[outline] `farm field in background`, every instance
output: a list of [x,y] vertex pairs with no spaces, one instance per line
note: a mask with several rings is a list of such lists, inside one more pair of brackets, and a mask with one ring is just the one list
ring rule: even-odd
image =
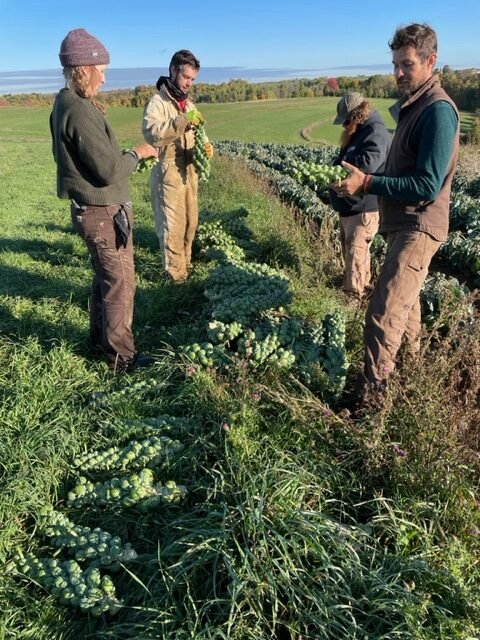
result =
[[[203,104],[199,106],[207,121],[207,129],[209,136],[213,141],[226,139],[256,142],[264,142],[288,144],[338,144],[341,128],[332,124],[338,98],[305,98],[218,104]],[[13,139],[17,137],[31,141],[49,139],[48,120],[50,107],[5,107],[0,109],[0,137],[4,139]],[[139,139],[142,108],[117,107],[108,109],[108,117],[119,139],[133,142]],[[394,123],[388,111],[394,101],[389,99],[372,99],[371,102],[384,118],[387,128],[394,129]],[[462,120],[462,131],[466,131],[470,125],[472,115],[465,112],[461,114]]]
[[[341,128],[331,124],[335,115],[336,98],[301,98],[240,103],[218,104],[204,104],[199,106],[207,121],[207,132],[212,140],[229,139],[258,142],[293,143],[307,143],[300,131],[313,126],[311,133],[313,143],[321,141],[328,144],[337,144]],[[49,139],[48,118],[50,107],[31,108],[17,107],[1,108],[0,137],[17,137],[36,139]],[[142,108],[109,108],[108,117],[119,139],[133,141],[139,139]],[[388,127],[394,125],[388,113],[388,107],[392,104],[392,100],[376,100],[372,101],[385,118]]]
[[[281,146],[302,143],[299,131],[319,121],[326,124],[310,130],[312,137],[336,144],[340,128],[331,126],[336,99],[304,99],[261,103],[202,106],[211,139],[233,141],[217,145],[210,180],[201,186],[201,223],[191,280],[179,287],[162,281],[158,243],[153,228],[147,174],[132,175],[137,290],[134,329],[139,349],[157,356],[156,368],[126,376],[112,376],[103,363],[87,355],[88,299],[92,273],[85,247],[71,227],[68,202],[57,200],[46,109],[0,109],[1,192],[0,273],[0,467],[2,482],[0,497],[0,640],[154,640],[341,640],[478,640],[480,636],[480,408],[480,330],[474,310],[479,292],[448,286],[427,299],[428,321],[424,326],[423,349],[414,367],[406,356],[392,381],[386,411],[354,421],[344,413],[336,389],[350,389],[361,357],[363,311],[348,305],[339,288],[341,261],[335,218],[313,190],[294,182],[288,173],[296,154]],[[101,557],[103,582],[81,585],[84,574],[74,574],[71,585],[84,594],[83,613],[13,570],[14,554],[66,558],[66,550],[54,547],[52,529],[45,525],[46,505],[78,526],[103,529],[77,549],[80,568]],[[476,191],[480,169],[476,152],[463,148],[454,219],[457,231],[451,247],[452,268],[472,281],[479,274]],[[253,336],[233,326],[228,296],[229,278],[249,278],[252,293],[259,281],[267,295],[281,293]],[[164,490],[144,479],[151,501],[137,507],[130,503],[103,504],[101,499],[139,483],[125,478],[130,459],[144,461]],[[108,116],[122,145],[139,142],[140,109],[111,109]],[[349,364],[346,374],[331,378],[300,360],[313,351],[338,373],[344,354]],[[292,331],[298,346],[298,367],[278,341]],[[109,482],[116,473],[124,480],[101,488],[77,482],[80,473],[95,481]],[[233,270],[222,262],[225,250],[244,265]],[[69,580],[64,567],[54,579],[62,593]],[[318,330],[325,326],[337,336],[336,344]],[[268,330],[277,339],[277,350],[267,346]],[[389,101],[374,101],[385,114]],[[214,311],[224,322],[212,325]],[[467,235],[469,253],[461,253]]]

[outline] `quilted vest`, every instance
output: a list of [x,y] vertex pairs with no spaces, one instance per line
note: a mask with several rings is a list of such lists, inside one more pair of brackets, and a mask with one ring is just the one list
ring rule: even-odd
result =
[[[427,233],[440,242],[446,240],[448,233],[451,184],[456,167],[459,147],[459,129],[458,127],[444,181],[437,197],[432,201],[410,202],[379,197],[379,207],[381,216],[380,231],[386,233],[411,228]],[[417,153],[412,143],[412,134],[418,119],[426,108],[437,101],[445,101],[452,105],[458,116],[458,111],[454,103],[441,87],[438,76],[434,75],[412,96],[405,101],[398,102],[391,109],[391,113],[398,122],[383,175],[388,176],[398,176],[414,174],[416,165]]]

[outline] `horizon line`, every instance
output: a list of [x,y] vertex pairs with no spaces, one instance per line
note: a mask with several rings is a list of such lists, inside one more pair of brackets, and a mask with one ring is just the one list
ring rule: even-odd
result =
[[[238,65],[210,66],[205,65],[200,68],[200,74],[202,70],[214,69],[264,71],[306,71],[310,72],[317,71],[324,71],[354,69],[377,68],[388,68],[392,67],[391,63],[361,63],[363,64],[341,65],[336,65],[317,67],[253,67]],[[13,74],[37,72],[62,72],[62,66],[55,67],[30,69],[4,70],[0,70],[0,74]],[[131,66],[127,67],[123,66],[109,66],[109,70],[160,69],[165,69],[165,66]],[[457,65],[445,63],[438,63],[437,68],[441,68],[447,66],[458,70],[479,69],[480,65]]]

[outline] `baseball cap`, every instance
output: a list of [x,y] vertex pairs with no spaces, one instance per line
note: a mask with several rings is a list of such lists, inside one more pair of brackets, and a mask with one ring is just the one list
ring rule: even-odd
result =
[[337,104],[337,115],[332,123],[336,125],[341,125],[347,120],[350,113],[356,108],[364,101],[364,97],[358,92],[346,92]]

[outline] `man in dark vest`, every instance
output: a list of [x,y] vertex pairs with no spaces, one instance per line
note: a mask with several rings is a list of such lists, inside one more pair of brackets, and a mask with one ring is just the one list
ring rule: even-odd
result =
[[459,144],[459,116],[456,106],[442,88],[434,70],[437,58],[437,38],[434,30],[429,25],[416,23],[398,28],[389,44],[393,54],[394,75],[402,97],[390,110],[397,124],[396,130],[382,175],[367,174],[347,163],[342,163],[352,173],[336,189],[338,195],[344,197],[359,193],[375,194],[379,197],[380,232],[387,236],[387,254],[366,312],[365,335],[365,364],[359,392],[359,402],[368,405],[369,398],[381,400],[389,374],[393,371],[398,350],[403,339],[412,353],[418,351],[421,326],[419,293],[426,277],[431,260],[448,234],[450,192],[452,179],[456,166]]

